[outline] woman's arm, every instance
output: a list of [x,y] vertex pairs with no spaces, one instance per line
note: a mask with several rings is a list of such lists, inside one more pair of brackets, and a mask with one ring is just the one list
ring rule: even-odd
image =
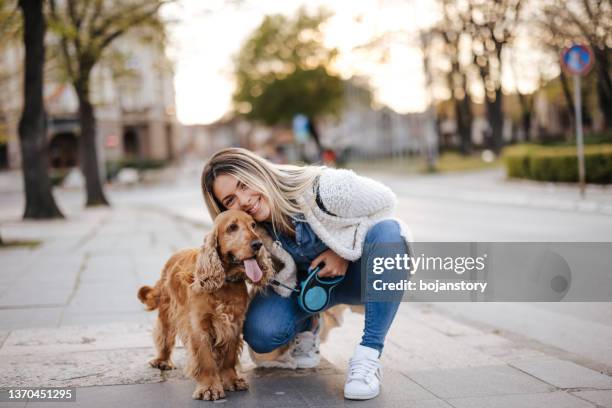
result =
[[350,218],[354,217],[377,216],[392,212],[396,203],[396,197],[392,190],[381,183],[366,177],[360,176],[350,170],[340,169],[326,169],[319,178],[318,191],[320,201],[327,212],[337,216]]

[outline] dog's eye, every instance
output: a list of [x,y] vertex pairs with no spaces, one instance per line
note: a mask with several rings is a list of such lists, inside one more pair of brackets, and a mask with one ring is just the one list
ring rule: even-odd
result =
[[234,223],[233,223],[229,225],[227,229],[228,232],[234,232],[238,230],[238,225]]
[[254,221],[251,225],[252,228],[255,228],[256,227],[256,223]]

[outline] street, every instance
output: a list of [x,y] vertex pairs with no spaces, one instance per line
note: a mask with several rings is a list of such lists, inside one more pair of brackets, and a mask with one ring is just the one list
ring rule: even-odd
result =
[[[162,376],[145,365],[153,352],[150,330],[156,314],[145,312],[135,295],[140,285],[154,283],[167,257],[177,249],[199,245],[210,224],[203,205],[196,171],[176,168],[178,182],[162,182],[130,187],[114,186],[107,191],[113,208],[83,209],[81,190],[57,189],[56,199],[68,218],[64,221],[26,222],[18,220],[23,203],[17,182],[3,181],[0,202],[0,228],[4,240],[41,240],[42,244],[32,249],[15,247],[0,250],[2,270],[0,277],[0,354],[3,358],[0,386],[41,384],[91,386],[183,381],[179,371]],[[383,360],[392,382],[410,380],[416,406],[513,406],[512,395],[517,394],[534,406],[592,406],[593,401],[608,407],[612,398],[612,304],[606,303],[403,303],[388,338]],[[544,187],[529,183],[506,182],[498,170],[472,173],[405,177],[388,174],[370,174],[392,188],[399,195],[398,215],[409,225],[416,241],[612,241],[612,189],[590,187],[585,201],[581,202],[572,187]],[[334,330],[322,348],[323,356],[332,364],[316,371],[328,376],[334,390],[361,332],[364,316],[346,311],[342,327]],[[53,362],[44,370],[39,370],[41,357]],[[387,402],[395,401],[397,390],[383,396]],[[245,353],[242,366],[252,368]],[[177,360],[180,366],[184,356],[179,348]],[[118,358],[122,369],[112,368]]]

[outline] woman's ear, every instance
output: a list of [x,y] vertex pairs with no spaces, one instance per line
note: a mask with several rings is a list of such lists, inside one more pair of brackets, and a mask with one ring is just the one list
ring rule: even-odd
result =
[[197,258],[194,274],[194,281],[191,288],[197,291],[212,292],[218,290],[223,286],[225,279],[225,272],[217,250],[217,233],[215,228],[206,236],[205,241]]

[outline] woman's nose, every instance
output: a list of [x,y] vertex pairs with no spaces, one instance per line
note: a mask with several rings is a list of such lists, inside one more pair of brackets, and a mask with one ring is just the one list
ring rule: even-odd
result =
[[241,210],[245,210],[246,209],[249,207],[249,197],[244,194],[237,194],[238,202]]

